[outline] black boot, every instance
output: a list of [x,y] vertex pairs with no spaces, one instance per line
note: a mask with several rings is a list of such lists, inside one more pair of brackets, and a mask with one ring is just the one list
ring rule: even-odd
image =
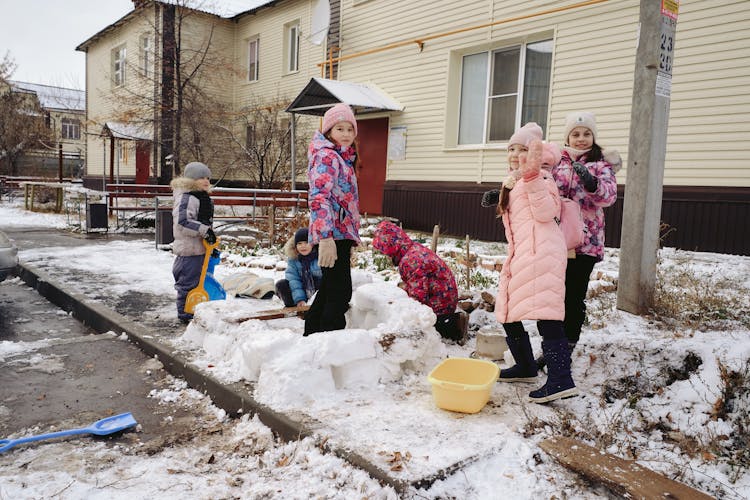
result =
[[[542,355],[541,355],[535,359],[536,364],[539,371],[543,371],[546,366],[546,361],[543,353]],[[571,356],[573,351],[577,344],[577,342],[568,342],[569,351]]]
[[501,370],[498,380],[506,382],[527,381],[525,382],[535,381],[537,376],[537,369],[528,335],[524,330],[523,335],[515,336],[507,336],[507,342],[508,346],[517,364],[510,368]]
[[547,363],[548,371],[548,379],[542,388],[532,391],[529,395],[529,401],[539,403],[544,403],[555,400],[575,396],[579,392],[574,383],[571,375],[570,364],[570,353],[567,340],[563,338],[554,340],[543,340],[542,345],[544,357]]

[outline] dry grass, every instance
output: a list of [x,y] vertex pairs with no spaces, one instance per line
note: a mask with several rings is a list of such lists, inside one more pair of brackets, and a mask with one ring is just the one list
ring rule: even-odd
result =
[[750,291],[743,286],[739,279],[719,275],[715,272],[697,271],[691,256],[685,256],[671,265],[660,262],[657,268],[657,279],[652,313],[656,319],[671,326],[678,326],[691,329],[711,329],[720,330],[732,328],[738,323],[744,327],[750,327]]

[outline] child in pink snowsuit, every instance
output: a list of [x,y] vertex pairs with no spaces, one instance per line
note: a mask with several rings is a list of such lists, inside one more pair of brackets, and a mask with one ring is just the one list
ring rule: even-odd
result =
[[457,287],[453,273],[447,265],[435,252],[414,241],[398,226],[389,221],[382,221],[378,226],[373,238],[373,247],[392,259],[394,265],[398,266],[403,288],[411,298],[430,307],[438,317],[435,327],[442,337],[458,341],[463,339],[467,323],[456,310],[458,299]]

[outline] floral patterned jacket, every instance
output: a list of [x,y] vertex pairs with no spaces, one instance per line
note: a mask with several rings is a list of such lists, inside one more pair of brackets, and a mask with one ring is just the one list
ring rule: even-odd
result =
[[[576,249],[576,254],[593,256],[599,261],[603,260],[604,244],[605,235],[604,231],[605,221],[603,208],[613,205],[617,197],[617,183],[614,169],[611,164],[604,160],[593,162],[586,162],[585,154],[577,159],[572,158],[567,150],[563,150],[560,163],[553,168],[552,172],[561,196],[578,201],[585,224],[586,233],[583,244]],[[588,170],[598,181],[598,188],[593,192],[586,191],[580,179],[573,169],[572,165],[575,160],[584,164]]]
[[405,290],[410,297],[425,305],[429,306],[438,316],[455,313],[458,302],[458,294],[457,287],[453,273],[447,265],[436,253],[420,244],[411,240],[401,228],[389,221],[384,221],[379,224],[373,239],[373,247],[392,259],[393,263],[397,265]]
[[351,148],[343,148],[330,141],[317,130],[308,149],[308,177],[309,185],[308,202],[310,210],[310,244],[318,244],[321,239],[330,238],[337,240],[349,239],[359,244],[360,240],[359,233],[360,221],[358,188],[354,169],[355,151]]

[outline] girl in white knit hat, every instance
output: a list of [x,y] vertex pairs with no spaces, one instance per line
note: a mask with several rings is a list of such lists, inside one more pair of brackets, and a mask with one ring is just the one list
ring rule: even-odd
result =
[[[604,152],[597,142],[598,131],[594,114],[586,111],[579,111],[566,115],[563,135],[564,143],[561,162],[551,169],[561,195],[579,203],[584,222],[586,233],[583,242],[568,259],[565,282],[565,315],[564,326],[571,353],[579,339],[586,312],[585,300],[590,275],[595,264],[603,259],[604,251],[604,233],[605,219],[603,209],[614,204],[617,197],[617,183],[615,175],[622,164],[619,155],[616,151]],[[538,360],[540,367],[544,365],[543,357]]]

